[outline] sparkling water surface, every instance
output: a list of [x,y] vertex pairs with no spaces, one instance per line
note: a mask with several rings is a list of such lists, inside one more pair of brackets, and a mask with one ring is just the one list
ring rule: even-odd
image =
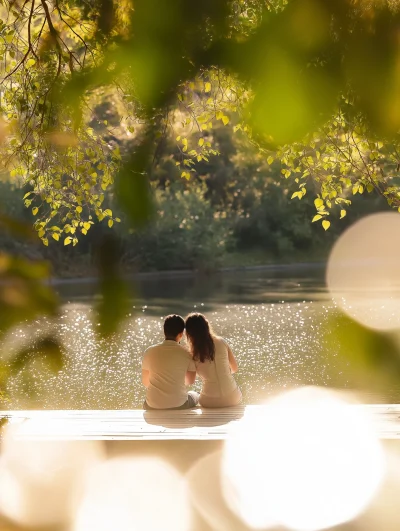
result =
[[192,311],[199,311],[206,314],[216,332],[228,341],[238,360],[239,370],[235,377],[242,390],[245,403],[257,404],[280,390],[303,384],[347,387],[346,367],[340,366],[332,346],[328,347],[321,332],[335,308],[324,288],[323,269],[314,268],[310,270],[270,270],[227,273],[211,276],[193,276],[175,275],[143,278],[136,282],[134,289],[139,295],[132,299],[132,309],[121,326],[120,332],[107,339],[99,339],[93,324],[93,302],[96,297],[96,284],[91,282],[67,283],[57,286],[64,303],[58,321],[41,320],[15,329],[9,342],[8,351],[49,329],[55,330],[65,347],[67,354],[67,365],[59,374],[53,375],[36,362],[13,378],[10,382],[2,406],[13,409],[40,407],[48,409],[111,409],[140,408],[144,399],[144,389],[141,383],[141,358],[145,349],[163,339],[162,328],[163,318],[170,313],[186,314]]

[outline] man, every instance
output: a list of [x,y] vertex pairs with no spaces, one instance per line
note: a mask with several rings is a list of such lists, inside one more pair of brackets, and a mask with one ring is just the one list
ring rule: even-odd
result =
[[147,388],[144,409],[187,409],[195,407],[198,402],[199,394],[192,391],[188,392],[186,386],[194,383],[196,376],[196,368],[189,351],[182,347],[179,343],[182,339],[185,326],[184,319],[178,315],[170,315],[165,318],[164,327],[165,340],[161,343],[146,349],[142,364],[142,383]]

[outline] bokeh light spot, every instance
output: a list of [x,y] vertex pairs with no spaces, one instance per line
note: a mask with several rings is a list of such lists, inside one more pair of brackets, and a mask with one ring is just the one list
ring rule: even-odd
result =
[[100,441],[63,441],[35,440],[21,437],[25,422],[21,425],[11,424],[4,428],[0,461],[0,512],[4,515],[18,524],[31,527],[41,527],[65,524],[70,522],[81,494],[86,476],[91,468],[104,459],[104,447]]
[[322,388],[306,387],[285,393],[273,399],[263,408],[245,417],[224,447],[222,465],[222,482],[225,499],[229,507],[251,527],[263,529],[276,525],[282,525],[294,530],[311,531],[327,528],[353,519],[365,509],[377,491],[385,472],[385,459],[380,443],[368,419],[360,408],[348,404],[339,393]]
[[374,214],[364,218],[357,222],[344,232],[333,247],[329,258],[326,277],[327,285],[334,300],[340,308],[352,318],[365,326],[380,330],[389,330],[400,329],[400,247],[398,243],[400,239],[400,214],[392,212]]
[[145,457],[140,458],[128,457],[118,457],[105,462],[95,469],[89,479],[83,500],[76,517],[74,531],[108,531],[112,529],[120,531],[131,531],[136,529],[142,531],[157,531],[161,530],[186,531],[190,530],[190,514],[189,501],[185,479],[173,468],[168,464],[160,459]]

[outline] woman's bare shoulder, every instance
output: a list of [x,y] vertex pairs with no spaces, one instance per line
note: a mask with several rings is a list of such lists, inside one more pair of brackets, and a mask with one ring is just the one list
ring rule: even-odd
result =
[[214,334],[213,338],[216,345],[217,344],[228,346],[226,341],[225,340],[225,339],[220,336],[215,336]]

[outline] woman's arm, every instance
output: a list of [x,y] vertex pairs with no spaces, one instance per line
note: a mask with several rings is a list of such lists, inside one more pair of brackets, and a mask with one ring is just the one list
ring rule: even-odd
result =
[[238,369],[238,365],[234,355],[232,351],[229,346],[229,345],[226,344],[228,351],[228,356],[230,368],[232,373],[236,373]]

